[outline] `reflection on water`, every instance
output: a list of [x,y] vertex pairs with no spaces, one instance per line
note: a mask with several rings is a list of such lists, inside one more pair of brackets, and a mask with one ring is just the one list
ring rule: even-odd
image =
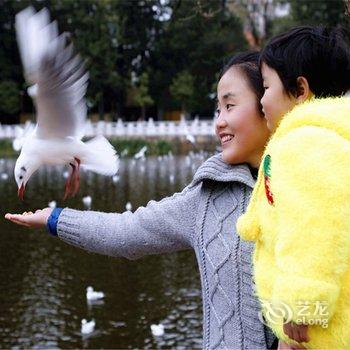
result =
[[[63,202],[65,180],[62,167],[49,167],[39,170],[29,182],[24,203],[16,198],[16,186],[13,176],[14,160],[0,160],[0,232],[0,348],[101,348],[197,348],[201,346],[202,326],[202,312],[199,276],[194,254],[190,251],[158,256],[150,256],[134,261],[91,254],[70,246],[49,235],[43,230],[29,230],[7,222],[2,218],[6,212],[20,212],[45,207],[49,201],[56,200],[58,206],[67,206],[84,210],[82,198],[89,194],[92,198],[91,210],[124,212],[127,201],[131,203],[134,209],[145,204],[151,199],[160,199],[182,189],[190,182],[196,169],[207,155],[188,157],[148,158],[144,160],[122,159],[118,180],[114,182],[109,178],[86,172],[82,173],[80,191],[76,198]],[[89,285],[106,293],[104,302],[90,305],[86,303],[85,289]],[[95,319],[97,327],[91,335],[83,337],[80,332],[82,318]],[[151,335],[150,324],[161,323],[166,327],[164,336],[156,338]],[[1,174],[9,174],[8,179]]]

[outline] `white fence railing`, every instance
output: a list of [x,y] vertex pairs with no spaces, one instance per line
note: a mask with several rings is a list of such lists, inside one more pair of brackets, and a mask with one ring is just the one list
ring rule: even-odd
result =
[[[152,118],[147,121],[124,122],[120,119],[116,122],[109,122],[101,121],[94,123],[87,121],[85,129],[85,135],[89,137],[100,135],[103,135],[107,137],[133,137],[137,136],[142,137],[160,137],[169,136],[178,137],[191,135],[196,136],[211,136],[215,134],[214,120],[202,120],[196,119],[189,121],[183,119],[179,121],[154,121]],[[24,125],[0,125],[0,139],[5,138],[12,138],[21,137],[24,129]]]

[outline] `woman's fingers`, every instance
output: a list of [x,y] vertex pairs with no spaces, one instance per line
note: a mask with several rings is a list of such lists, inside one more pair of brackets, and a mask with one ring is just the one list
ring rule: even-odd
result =
[[27,212],[23,212],[23,214],[16,214],[6,213],[5,218],[17,224],[29,227],[37,228],[44,227],[47,223],[47,221],[53,209],[51,208],[44,208],[43,210],[39,209],[34,212],[36,213],[30,212],[32,211]]
[[29,223],[27,222],[26,215],[16,214],[7,214],[6,213],[5,218],[17,224],[25,226],[29,226]]

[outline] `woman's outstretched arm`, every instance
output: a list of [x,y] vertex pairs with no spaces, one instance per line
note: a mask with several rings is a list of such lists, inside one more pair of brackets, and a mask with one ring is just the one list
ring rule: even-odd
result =
[[[136,259],[145,255],[189,249],[193,246],[193,239],[196,215],[200,192],[200,183],[199,185],[186,187],[181,193],[177,193],[160,201],[150,201],[147,206],[138,208],[135,212],[125,212],[121,214],[92,211],[83,211],[66,208],[61,211],[57,219],[57,236],[64,241],[77,247],[104,255],[125,257],[129,259]],[[12,214],[6,214],[6,218],[17,224],[35,228],[45,226],[52,212],[49,207],[34,213]]]

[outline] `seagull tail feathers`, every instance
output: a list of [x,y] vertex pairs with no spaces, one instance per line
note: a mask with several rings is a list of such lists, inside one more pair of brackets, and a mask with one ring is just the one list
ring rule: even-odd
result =
[[104,175],[108,176],[112,176],[116,174],[118,170],[119,166],[119,158],[114,148],[104,136],[98,136],[84,143],[86,144],[88,150],[86,158],[82,160],[81,166],[88,170]]

